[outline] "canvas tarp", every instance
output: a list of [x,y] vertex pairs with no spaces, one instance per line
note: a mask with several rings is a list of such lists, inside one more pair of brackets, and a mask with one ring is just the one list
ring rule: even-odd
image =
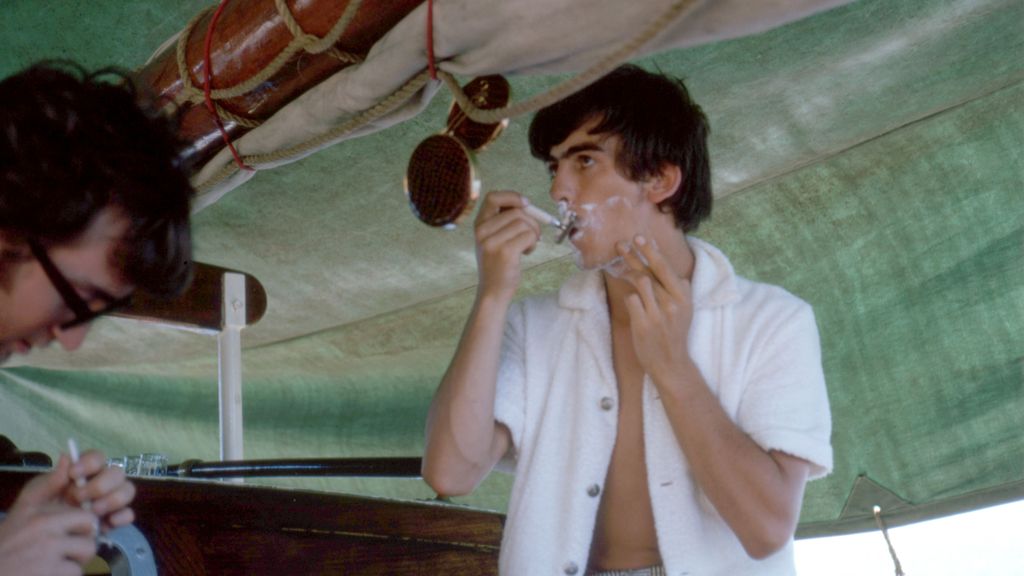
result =
[[[834,421],[835,472],[808,487],[801,524],[803,534],[871,528],[870,505],[905,511],[904,521],[1024,496],[1024,106],[1024,44],[1020,32],[1024,6],[1012,0],[919,0],[899,3],[861,0],[761,34],[649,55],[638,62],[683,76],[711,119],[713,169],[718,204],[698,235],[723,248],[743,275],[784,286],[815,306]],[[267,317],[244,332],[246,455],[253,458],[312,456],[414,456],[421,453],[426,406],[453,349],[473,297],[475,273],[471,233],[464,228],[448,234],[423,226],[410,215],[399,186],[406,158],[418,141],[441,128],[448,103],[439,91],[422,113],[407,121],[322,151],[299,162],[262,173],[196,215],[198,258],[251,272],[268,288]],[[216,344],[212,339],[113,320],[96,323],[91,341],[74,356],[51,350],[0,372],[0,429],[23,448],[57,453],[70,434],[111,454],[160,450],[173,460],[217,458]],[[161,2],[66,2],[45,18],[28,0],[13,3],[1,24],[3,74],[42,56],[79,55],[94,66],[113,60],[136,67],[204,3],[167,7]],[[479,160],[486,187],[519,189],[543,205],[546,176],[525,151],[525,120],[518,120]],[[326,480],[265,482],[399,498],[432,497],[420,480]],[[522,293],[551,290],[573,267],[565,251],[546,243],[528,259]],[[510,480],[498,473],[461,503],[503,511]],[[147,30],[102,44],[84,32],[123,19]],[[539,93],[567,76],[512,77],[516,94]]]

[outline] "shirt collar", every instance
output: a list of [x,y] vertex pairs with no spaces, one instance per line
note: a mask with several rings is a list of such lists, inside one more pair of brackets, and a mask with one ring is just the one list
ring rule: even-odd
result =
[[728,305],[736,301],[739,297],[736,274],[728,258],[718,249],[709,243],[694,237],[687,236],[687,241],[694,255],[695,260],[692,282],[692,290],[695,309],[710,308]]

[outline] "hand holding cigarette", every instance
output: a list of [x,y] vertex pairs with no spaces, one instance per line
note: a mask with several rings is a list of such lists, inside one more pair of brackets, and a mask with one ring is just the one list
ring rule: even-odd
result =
[[108,468],[103,454],[99,451],[91,450],[79,455],[77,446],[74,439],[69,439],[68,445],[71,464],[68,473],[75,486],[70,491],[70,502],[94,514],[104,530],[128,524],[134,520],[134,513],[129,506],[135,494],[135,487],[126,477],[123,470],[119,468]]
[[[58,574],[81,574],[81,568],[97,553],[97,523],[108,529],[131,523],[135,515],[128,505],[135,496],[135,488],[120,469],[106,468],[106,458],[99,451],[86,451],[73,464],[69,455],[62,455],[53,470],[35,477],[26,484],[0,524],[0,574],[18,574],[24,576],[52,576]],[[73,442],[69,444],[72,454],[79,456]]]

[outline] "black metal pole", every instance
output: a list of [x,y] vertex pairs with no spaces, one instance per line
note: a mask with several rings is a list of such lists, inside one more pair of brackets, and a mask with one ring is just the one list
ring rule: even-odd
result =
[[327,458],[221,461],[205,462],[197,460],[188,460],[177,465],[168,466],[167,475],[172,476],[196,478],[269,477],[300,476],[319,477],[337,476],[348,477],[395,477],[416,478],[420,477],[421,457],[403,457],[401,458]]

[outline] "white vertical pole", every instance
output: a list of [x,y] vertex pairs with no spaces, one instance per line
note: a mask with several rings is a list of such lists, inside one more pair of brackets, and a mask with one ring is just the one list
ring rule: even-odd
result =
[[246,322],[245,275],[227,272],[223,276],[223,300],[222,304],[223,320],[222,329],[218,337],[219,385],[221,460],[243,460],[243,425],[242,402],[241,357],[241,342],[240,333]]

